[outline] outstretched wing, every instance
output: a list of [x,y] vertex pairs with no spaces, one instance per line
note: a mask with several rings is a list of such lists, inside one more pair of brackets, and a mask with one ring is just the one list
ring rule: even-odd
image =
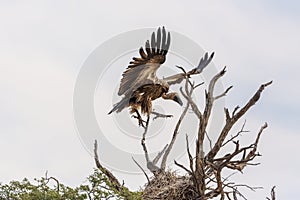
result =
[[208,54],[209,53],[205,53],[204,57],[202,57],[197,67],[193,69],[188,72],[184,73],[181,73],[164,78],[163,80],[165,80],[169,85],[174,84],[181,83],[183,79],[187,76],[189,77],[194,74],[198,74],[202,72],[205,67],[210,63],[214,55],[214,51],[209,57]]
[[156,83],[157,81],[156,72],[160,65],[165,62],[167,53],[169,49],[170,43],[170,32],[166,33],[164,26],[162,29],[158,27],[157,34],[153,31],[151,38],[151,43],[148,39],[145,44],[145,50],[141,47],[139,51],[141,57],[139,58],[134,57],[130,64],[123,73],[118,94],[119,95],[124,95],[130,94],[135,90],[141,86],[147,84]]

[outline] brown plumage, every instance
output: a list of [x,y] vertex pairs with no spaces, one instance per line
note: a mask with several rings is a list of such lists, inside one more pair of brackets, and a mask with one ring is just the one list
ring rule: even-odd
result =
[[173,92],[172,93],[168,93],[169,87],[158,84],[147,84],[143,86],[142,86],[135,91],[134,92],[129,101],[129,105],[131,108],[131,113],[135,112],[140,109],[142,114],[147,114],[147,115],[151,114],[152,110],[152,101],[158,98],[162,97],[162,98],[167,100],[168,99],[172,100],[182,105],[181,101],[178,97],[177,93]]
[[174,101],[182,105],[182,102],[176,92],[169,93],[169,85],[172,84],[179,83],[187,76],[194,74],[200,73],[207,64],[211,61],[213,54],[208,58],[208,54],[206,53],[205,57],[201,59],[198,67],[186,73],[180,73],[160,80],[156,75],[157,70],[165,61],[170,45],[171,38],[169,31],[168,34],[163,26],[163,28],[158,28],[156,36],[153,31],[150,43],[148,39],[145,44],[145,50],[141,47],[139,50],[140,58],[134,57],[130,64],[123,73],[118,93],[119,96],[123,95],[122,100],[114,105],[113,109],[108,114],[121,111],[127,107],[131,107],[131,113],[136,113],[140,119],[139,109],[142,114],[146,114],[148,118],[152,111],[152,101],[158,98],[169,99]]

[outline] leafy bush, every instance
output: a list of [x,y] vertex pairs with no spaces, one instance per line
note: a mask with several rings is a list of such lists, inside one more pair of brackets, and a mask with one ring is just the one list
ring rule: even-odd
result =
[[[29,180],[25,178],[21,181],[12,181],[7,184],[0,183],[0,200],[83,200],[88,199],[92,200],[101,199],[121,199],[136,200],[141,199],[141,192],[131,192],[126,187],[122,188],[122,192],[116,191],[106,176],[99,169],[95,169],[93,174],[87,178],[88,182],[87,184],[83,184],[75,188],[72,188],[59,183],[59,181],[53,177],[43,177],[39,179],[34,179],[34,182],[30,182]],[[49,185],[50,181],[56,182],[56,185],[52,186]]]

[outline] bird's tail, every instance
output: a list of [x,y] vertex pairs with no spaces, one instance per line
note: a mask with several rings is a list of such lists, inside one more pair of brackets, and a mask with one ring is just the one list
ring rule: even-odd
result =
[[116,111],[117,112],[121,112],[127,105],[128,107],[129,101],[127,98],[123,98],[121,101],[115,104],[114,105],[111,111],[107,113],[109,114],[107,115],[111,114],[111,113]]

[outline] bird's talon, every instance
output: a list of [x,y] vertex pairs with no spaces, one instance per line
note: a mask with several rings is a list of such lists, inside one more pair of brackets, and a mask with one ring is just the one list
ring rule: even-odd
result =
[[130,117],[135,118],[138,120],[138,125],[143,127],[144,129],[145,127],[144,123],[146,123],[146,121],[144,121],[141,117],[141,116],[132,115],[132,116]]
[[154,120],[158,118],[170,118],[174,116],[172,115],[163,114],[156,112],[152,112],[153,116],[154,115],[156,116],[152,119]]

